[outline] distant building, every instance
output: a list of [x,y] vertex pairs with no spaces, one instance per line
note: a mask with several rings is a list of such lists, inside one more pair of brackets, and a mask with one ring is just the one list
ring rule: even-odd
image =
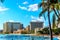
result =
[[43,22],[35,21],[37,22],[30,22],[30,30],[35,30],[35,28],[43,28]]
[[19,29],[23,29],[23,24],[22,24],[18,22],[7,22],[3,24],[3,30],[4,34],[6,32],[13,33],[11,32],[15,31]]
[[18,30],[13,32],[13,34],[27,34],[27,31],[23,29],[18,29]]
[[0,30],[0,33],[3,33],[3,30]]
[[28,31],[30,31],[30,25],[28,25],[25,29]]
[[58,28],[60,28],[60,22],[58,25]]

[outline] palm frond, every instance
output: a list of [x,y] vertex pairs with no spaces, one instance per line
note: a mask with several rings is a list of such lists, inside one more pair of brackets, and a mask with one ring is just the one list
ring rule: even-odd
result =
[[3,1],[5,0],[0,0],[1,3],[5,2]]
[[59,9],[59,5],[57,4],[56,3],[55,7],[58,11]]
[[43,10],[39,15],[40,18],[47,10],[47,8]]
[[57,21],[58,21],[58,25],[60,22],[60,15],[59,13],[59,17]]
[[57,9],[58,17],[60,14],[59,9],[58,11]]
[[[47,10],[47,6],[39,15],[40,18],[43,14],[44,19],[46,20],[47,15],[46,17],[45,13]],[[48,12],[51,13],[53,11],[51,10]]]
[[55,14],[53,14],[52,22],[53,26],[54,29],[56,26],[55,22],[56,20]]
[[60,12],[59,14],[60,7],[60,4],[55,4],[55,7],[58,13],[59,16]]
[[55,8],[58,10],[60,10],[60,4],[55,4]]
[[47,3],[45,2],[40,3],[38,4],[38,8],[40,8],[42,6],[43,7],[47,7]]
[[55,9],[52,10],[54,11],[56,16],[59,18],[59,17]]
[[57,28],[60,23],[60,18],[58,18],[57,21]]
[[39,3],[38,6],[39,9],[42,5],[42,3]]
[[45,13],[43,16],[46,21],[46,18]]

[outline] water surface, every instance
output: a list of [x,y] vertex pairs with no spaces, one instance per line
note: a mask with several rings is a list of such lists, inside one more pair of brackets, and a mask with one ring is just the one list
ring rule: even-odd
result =
[[[0,35],[0,40],[50,40],[50,38],[48,37],[40,36],[36,36],[24,35],[11,35],[5,34],[7,35]],[[53,40],[58,40],[57,37],[54,37]]]

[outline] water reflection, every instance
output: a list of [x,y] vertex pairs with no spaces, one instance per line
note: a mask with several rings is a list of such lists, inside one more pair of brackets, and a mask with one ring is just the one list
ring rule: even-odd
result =
[[7,36],[2,36],[1,35],[0,40],[50,40],[50,38],[49,37],[39,36],[31,36],[27,35],[29,36],[25,35],[5,35]]

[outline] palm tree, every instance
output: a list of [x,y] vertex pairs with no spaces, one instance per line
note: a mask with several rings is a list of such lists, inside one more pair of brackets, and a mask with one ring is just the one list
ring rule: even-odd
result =
[[50,20],[50,16],[49,9],[50,8],[49,5],[49,0],[48,1],[48,17],[49,25],[50,27],[49,27],[51,38],[51,40],[53,40],[52,36],[52,32]]
[[[56,10],[57,10],[58,13],[59,13],[59,10],[60,10],[60,4],[59,3],[56,3],[56,4],[49,4],[50,8],[49,8],[49,13],[52,12],[52,10],[55,12],[55,14],[58,17],[59,17],[58,14],[56,13]],[[42,3],[39,3],[38,7],[40,8],[42,5],[43,11],[39,14],[41,17],[42,13],[44,14],[45,12],[48,11],[47,8],[48,8],[47,2],[44,2],[44,0],[43,1]],[[55,10],[55,9],[57,9]]]
[[0,0],[1,3],[5,2],[3,1],[5,0]]
[[59,18],[57,20],[57,28],[60,23],[60,15],[59,13]]
[[0,0],[0,5],[2,8],[4,0]]
[[[45,18],[45,12],[48,11],[48,22],[49,22],[49,26],[50,26],[49,30],[50,29],[51,40],[53,40],[53,38],[52,38],[52,29],[51,30],[50,13],[53,10],[55,13],[54,13],[59,18],[58,14],[57,13],[56,10],[59,12],[58,10],[59,10],[59,4],[57,3],[56,5],[54,2],[53,4],[50,4],[50,0],[47,1],[47,2],[44,3],[44,0],[43,1],[41,4],[38,5],[39,8],[42,6],[43,7],[43,11],[39,14],[39,18],[40,16],[44,15],[45,20],[47,18]],[[54,18],[55,16],[53,15],[54,16],[53,18],[56,19]],[[56,21],[53,21],[53,23]],[[55,24],[53,24],[53,27]],[[48,2],[48,4],[47,3]],[[55,10],[55,9],[57,9]],[[47,5],[46,4],[47,4]],[[46,5],[46,6],[45,6]]]
[[56,29],[56,16],[57,15],[53,14],[52,19],[52,29]]

